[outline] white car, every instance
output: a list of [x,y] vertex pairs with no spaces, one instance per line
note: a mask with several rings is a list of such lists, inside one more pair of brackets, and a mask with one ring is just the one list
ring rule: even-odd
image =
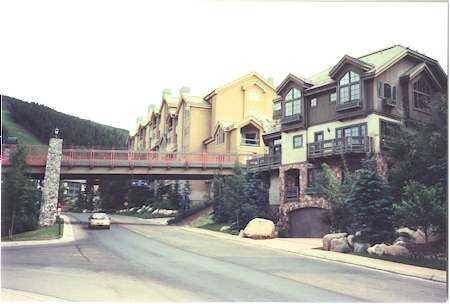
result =
[[110,217],[107,214],[103,213],[94,213],[89,217],[88,222],[88,226],[89,228],[98,227],[103,228],[110,229],[111,221]]

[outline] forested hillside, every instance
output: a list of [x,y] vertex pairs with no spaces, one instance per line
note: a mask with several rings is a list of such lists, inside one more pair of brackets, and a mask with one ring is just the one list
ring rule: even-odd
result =
[[[25,129],[36,137],[43,143],[47,143],[55,128],[58,127],[60,131],[60,137],[64,139],[64,146],[84,146],[107,147],[127,147],[128,130],[116,128],[100,124],[56,111],[46,106],[31,102],[26,102],[10,97],[2,95],[2,111],[8,112],[13,121]],[[7,128],[4,123],[2,128]],[[5,131],[11,133],[9,129]],[[14,134],[9,134],[9,136],[14,136]]]

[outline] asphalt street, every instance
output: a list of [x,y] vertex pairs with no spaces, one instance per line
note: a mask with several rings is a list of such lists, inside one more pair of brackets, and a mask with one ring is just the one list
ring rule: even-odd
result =
[[304,257],[278,250],[267,249],[189,231],[177,227],[150,225],[143,220],[127,217],[113,216],[113,224],[110,230],[87,230],[87,214],[71,214],[76,220],[74,231],[76,240],[71,243],[2,248],[2,288],[25,291],[72,301],[239,301],[350,302],[354,301],[399,302],[438,302],[447,300],[446,284],[407,277],[350,265]]

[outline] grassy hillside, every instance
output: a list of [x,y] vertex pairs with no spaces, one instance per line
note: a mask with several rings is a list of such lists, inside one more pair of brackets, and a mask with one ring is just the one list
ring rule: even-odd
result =
[[2,108],[1,114],[2,116],[2,128],[7,129],[7,133],[9,137],[17,137],[20,144],[43,144],[38,138],[29,132],[21,126],[12,120],[10,112]]

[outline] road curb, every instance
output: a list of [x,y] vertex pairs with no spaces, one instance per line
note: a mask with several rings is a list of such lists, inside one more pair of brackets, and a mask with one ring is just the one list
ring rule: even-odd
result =
[[349,255],[344,253],[340,253],[327,251],[322,251],[315,249],[302,249],[293,248],[292,244],[289,248],[266,242],[269,240],[256,240],[245,238],[241,238],[237,236],[227,234],[193,227],[182,226],[181,228],[190,231],[224,239],[232,240],[263,247],[298,254],[305,257],[313,258],[341,263],[377,270],[422,279],[443,283],[447,283],[447,272],[445,271],[411,265],[410,265],[375,259],[359,256]]
[[59,301],[57,302],[66,301],[64,299],[47,296],[30,292],[23,291],[5,288],[1,288],[1,298],[2,302],[16,302],[21,301],[19,302],[26,301],[42,301],[46,302],[51,301]]
[[74,231],[69,217],[65,215],[61,215],[61,218],[65,219],[64,220],[64,229],[62,238],[47,240],[25,241],[19,241],[1,242],[1,247],[4,248],[22,246],[33,246],[37,245],[58,244],[65,243],[74,241]]

